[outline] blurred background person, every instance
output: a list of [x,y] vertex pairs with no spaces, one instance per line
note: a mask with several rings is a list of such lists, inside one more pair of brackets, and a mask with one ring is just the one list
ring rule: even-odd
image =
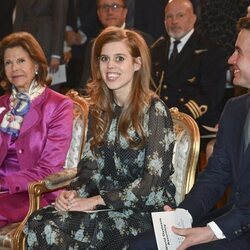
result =
[[152,45],[151,50],[153,65],[153,76],[156,90],[168,107],[177,107],[181,112],[185,112],[195,119],[199,126],[201,135],[209,133],[202,125],[214,127],[218,122],[221,111],[226,79],[226,72],[227,64],[224,50],[206,37],[201,35],[195,28],[197,17],[192,2],[188,0],[170,0],[165,7],[165,21],[166,35],[162,37]]
[[97,16],[96,5],[96,0],[68,0],[67,22],[66,29],[66,40],[67,46],[71,47],[71,51],[72,57],[68,60],[67,69],[67,82],[64,87],[66,90],[72,88],[79,88],[83,69],[84,57],[85,52],[87,44],[90,41],[99,34],[101,27],[100,21]]
[[134,14],[135,12],[134,21],[134,27],[137,29],[147,33],[151,35],[156,39],[165,34],[164,19],[164,8],[168,0],[134,0],[135,2],[135,9]]
[[[127,4],[127,0],[96,0],[97,8],[97,14],[102,26],[102,29],[105,28],[112,26],[129,29],[133,29],[133,27],[131,27],[127,26],[126,20],[128,12]],[[88,44],[85,55],[84,62],[83,72],[80,85],[83,89],[86,85],[86,84],[91,77],[90,63],[91,57],[91,52],[94,40],[93,38]],[[139,30],[135,30],[141,35],[142,35],[146,42],[149,47],[153,44],[154,40],[152,36],[146,33]]]
[[[16,8],[14,24],[14,31],[25,31],[31,33],[37,40],[40,44],[46,56],[48,63],[50,72],[55,73],[58,69],[60,64],[64,62],[64,51],[65,29],[67,16],[68,0],[16,0]],[[60,92],[61,90],[61,84],[57,84],[50,87]]]
[[[8,1],[0,1],[0,40],[5,36],[11,33],[13,29],[13,12],[15,5],[16,0],[10,0]],[[4,94],[4,81],[3,83],[1,78],[0,80],[0,96]]]
[[6,1],[0,1],[0,36],[0,40],[5,36],[11,33],[13,29],[13,12],[16,2],[16,0],[10,0]]

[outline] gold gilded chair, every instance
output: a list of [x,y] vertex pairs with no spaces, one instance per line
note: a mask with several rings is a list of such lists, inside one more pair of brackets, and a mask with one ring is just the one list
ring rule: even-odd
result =
[[174,107],[170,109],[173,122],[175,135],[176,135],[176,140],[174,148],[173,160],[173,164],[175,171],[172,176],[172,180],[176,187],[176,193],[175,198],[178,205],[183,199],[184,199],[185,195],[189,192],[193,185],[195,181],[196,175],[197,164],[199,156],[200,142],[200,135],[198,126],[193,118],[185,113],[179,112],[178,108]]
[[30,184],[28,189],[30,198],[29,210],[25,218],[22,222],[18,223],[9,224],[4,227],[0,229],[0,249],[3,250],[11,249],[16,250],[20,250],[25,249],[25,240],[24,236],[23,231],[24,226],[28,218],[32,212],[38,210],[40,207],[40,196],[51,188],[54,190],[59,189],[62,184],[66,186],[71,178],[76,175],[76,167],[81,157],[82,152],[85,140],[86,126],[87,128],[88,105],[87,101],[83,98],[79,96],[78,91],[70,90],[65,94],[73,100],[73,109],[74,115],[72,137],[70,148],[67,155],[64,167],[64,170],[54,174],[52,177],[50,176],[41,181],[32,183]]
[[[183,113],[179,112],[177,108],[171,108],[170,110],[173,121],[175,134],[176,134],[176,140],[174,150],[173,161],[173,165],[175,169],[175,172],[172,177],[173,181],[176,186],[176,199],[178,203],[183,199],[185,195],[191,188],[195,181],[196,169],[199,153],[199,142],[200,140],[198,127],[195,121],[189,116]],[[76,174],[76,168],[68,168],[61,172],[53,174],[47,177],[43,180],[39,182],[34,182],[29,185],[30,209],[28,215],[20,227],[21,231],[29,215],[40,208],[40,199],[42,194],[64,188],[69,184]],[[25,239],[23,233],[19,242],[19,249],[25,249]]]

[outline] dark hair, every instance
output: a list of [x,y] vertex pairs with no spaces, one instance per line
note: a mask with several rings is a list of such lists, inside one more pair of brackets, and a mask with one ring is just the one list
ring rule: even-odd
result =
[[21,47],[28,53],[32,60],[38,64],[38,73],[35,77],[38,84],[45,85],[50,85],[51,81],[51,80],[48,76],[48,66],[46,58],[44,53],[41,47],[37,41],[30,33],[24,32],[17,32],[9,35],[3,38],[0,43],[0,77],[6,84],[6,90],[10,90],[11,86],[12,86],[10,82],[8,80],[5,74],[4,65],[4,57],[6,49],[11,48],[17,47]]
[[[87,92],[91,100],[90,111],[92,113],[93,121],[91,128],[93,133],[93,137],[92,146],[96,145],[100,145],[104,142],[106,133],[110,125],[113,114],[113,92],[108,89],[101,76],[99,65],[99,60],[103,46],[106,44],[114,42],[124,42],[127,46],[129,52],[133,59],[140,58],[141,60],[141,66],[139,70],[134,72],[133,82],[128,105],[124,107],[120,117],[118,130],[120,135],[127,139],[132,147],[140,147],[145,141],[146,136],[145,136],[141,122],[144,115],[145,107],[148,107],[154,94],[150,89],[151,73],[151,63],[149,50],[143,38],[139,34],[134,31],[115,27],[108,27],[96,38],[93,47],[91,61],[92,81],[87,84]],[[128,129],[131,123],[141,140],[139,144],[133,140],[128,133]]]
[[245,29],[249,31],[250,31],[250,17],[243,17],[239,19],[237,23],[237,27],[238,31],[243,30],[241,29]]

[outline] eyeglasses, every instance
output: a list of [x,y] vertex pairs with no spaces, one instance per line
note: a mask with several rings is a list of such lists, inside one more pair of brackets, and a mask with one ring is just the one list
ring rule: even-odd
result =
[[110,9],[115,12],[118,11],[122,8],[124,8],[124,5],[116,4],[110,4],[112,5],[106,4],[102,4],[104,5],[99,5],[98,8],[99,9],[104,12],[106,12]]

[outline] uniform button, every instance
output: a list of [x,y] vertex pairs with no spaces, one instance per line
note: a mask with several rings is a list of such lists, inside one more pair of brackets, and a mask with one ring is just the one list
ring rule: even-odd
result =
[[23,149],[19,149],[18,152],[20,154],[24,153],[23,152]]
[[184,102],[184,98],[180,98],[180,102]]
[[168,101],[168,97],[166,96],[164,96],[164,100],[167,101]]
[[163,89],[167,89],[167,85],[163,85]]

